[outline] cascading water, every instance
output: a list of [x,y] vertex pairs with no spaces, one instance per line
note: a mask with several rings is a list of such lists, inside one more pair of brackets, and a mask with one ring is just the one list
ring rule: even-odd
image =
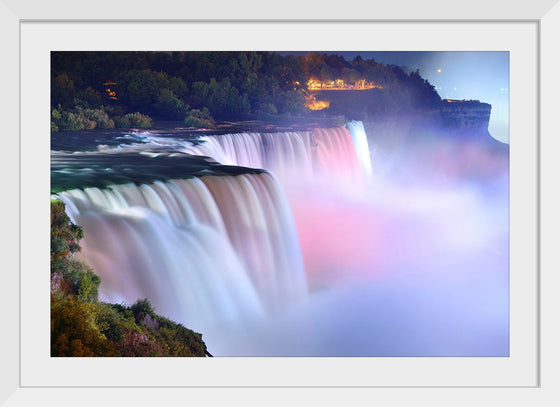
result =
[[[401,170],[370,178],[372,162],[363,123],[350,121],[345,127],[304,131],[245,133],[199,136],[185,133],[183,129],[125,135],[118,131],[55,138],[51,159],[51,186],[65,202],[70,217],[85,229],[82,255],[101,277],[101,300],[130,303],[147,296],[158,312],[201,333],[210,351],[219,356],[508,356],[508,155],[497,156],[484,145],[439,137],[421,146],[411,144],[409,153],[391,155],[391,167]],[[483,179],[450,174],[459,158],[466,169],[477,168]],[[376,169],[387,166],[386,157],[376,155]],[[392,138],[381,129],[377,141]],[[425,157],[439,157],[433,163]]]
[[364,173],[368,175],[372,175],[372,159],[363,122],[354,120],[347,123],[346,127],[349,131],[351,135],[352,139],[360,165]]
[[210,157],[223,164],[266,169],[281,177],[298,175],[307,179],[313,175],[312,149],[312,140],[309,132],[286,132],[284,133],[242,133],[205,136],[201,137],[201,143],[194,146],[187,146],[184,151],[192,154]]
[[205,327],[226,321],[238,323],[243,320],[304,298],[307,290],[302,260],[291,212],[279,186],[269,173],[230,176],[211,176],[139,185],[113,185],[108,189],[90,188],[70,190],[59,194],[73,220],[84,228],[83,258],[103,278],[100,293],[103,299],[115,302],[125,301],[131,303],[140,298],[149,298],[160,312],[194,327]]
[[[253,168],[263,168],[277,175],[282,182],[290,182],[296,179],[310,180],[317,176],[323,176],[330,178],[360,177],[364,174],[371,174],[371,162],[367,167],[366,156],[369,161],[369,151],[367,147],[367,141],[361,122],[349,122],[350,131],[343,127],[339,127],[324,129],[314,129],[310,132],[260,133],[243,133],[205,136],[200,138],[202,142],[194,146],[188,145],[183,151],[192,154],[211,157],[222,164],[241,166]],[[356,152],[365,147],[367,151],[365,156],[358,156]]]
[[[101,277],[100,296],[105,301],[134,303],[138,298],[148,298],[160,313],[202,332],[209,332],[219,327],[239,327],[304,300],[309,293],[300,244],[292,214],[293,196],[288,200],[283,189],[294,183],[308,187],[317,181],[354,180],[367,173],[367,166],[358,158],[358,143],[368,143],[360,123],[350,123],[348,129],[341,127],[300,132],[268,133],[244,133],[203,136],[196,142],[146,133],[130,140],[135,142],[114,147],[102,146],[92,153],[53,153],[53,175],[65,179],[71,174],[87,175],[86,182],[96,187],[71,188],[57,194],[65,202],[70,219],[84,228],[82,257]],[[132,176],[131,182],[98,186],[97,179],[118,180]],[[159,167],[165,167],[165,181],[144,181],[158,175]],[[80,170],[66,168],[76,162],[85,167]],[[176,179],[184,170],[189,179]],[[204,155],[219,165],[204,161]],[[267,170],[254,172],[251,168]],[[215,172],[221,175],[204,175]]]

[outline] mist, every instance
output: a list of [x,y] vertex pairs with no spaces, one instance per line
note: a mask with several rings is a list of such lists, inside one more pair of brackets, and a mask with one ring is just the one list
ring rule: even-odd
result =
[[[134,143],[98,146],[95,152],[53,154],[56,170],[65,175],[67,165],[81,165],[85,170],[73,172],[95,178],[110,166],[113,179],[129,181],[124,184],[70,190],[60,193],[72,218],[85,229],[81,257],[101,276],[100,295],[101,301],[134,303],[138,298],[148,298],[156,310],[200,333],[213,356],[509,356],[509,313],[508,146],[482,133],[454,133],[404,119],[390,122],[350,122],[344,127],[270,133],[238,133],[202,136],[197,143],[180,135],[166,136],[149,132],[134,137]],[[68,180],[69,185],[82,183],[82,178]]]
[[302,251],[309,290],[309,297],[253,324],[251,329],[206,332],[204,336],[209,348],[219,355],[244,356],[509,356],[508,154],[506,149],[476,138],[452,138],[435,133],[416,142],[384,143],[391,135],[369,136],[373,171],[372,177],[365,179],[292,179],[289,185],[284,185],[294,216]]

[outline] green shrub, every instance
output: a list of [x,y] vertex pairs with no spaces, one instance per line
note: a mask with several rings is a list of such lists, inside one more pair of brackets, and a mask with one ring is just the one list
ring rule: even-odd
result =
[[202,111],[197,109],[190,110],[184,120],[184,123],[189,126],[200,128],[215,128],[215,124],[214,120],[211,116],[209,111],[207,108],[203,108]]
[[58,199],[51,202],[51,273],[56,271],[65,273],[69,266],[69,260],[68,256],[81,250],[79,241],[83,236],[83,232],[82,228],[72,223],[66,213],[64,203]]
[[93,129],[97,126],[96,122],[91,120],[85,115],[81,109],[75,112],[64,110],[59,105],[58,108],[52,110],[51,117],[52,124],[51,125],[51,130],[54,128],[61,131],[66,131],[89,130]]
[[101,332],[110,340],[117,342],[122,341],[126,332],[140,332],[141,328],[136,324],[133,313],[127,307],[120,306],[123,310],[129,312],[122,312],[115,306],[117,304],[97,303],[96,308],[96,322]]
[[151,304],[147,298],[143,299],[139,299],[134,305],[133,303],[130,308],[133,313],[137,323],[141,321],[146,314],[151,316],[155,316],[154,310]]
[[98,290],[101,280],[99,276],[95,274],[91,268],[81,261],[71,258],[68,265],[68,269],[65,275],[65,279],[75,295],[80,299],[84,301],[96,301],[98,297]]
[[101,333],[96,323],[95,310],[95,304],[79,301],[72,297],[60,296],[55,295],[51,297],[51,356],[64,356],[79,357],[102,356],[118,356],[118,353],[113,343],[107,339],[107,337]]
[[136,112],[134,113],[130,113],[125,115],[121,117],[117,117],[114,119],[115,127],[122,128],[130,128],[134,127],[141,128],[148,128],[152,126],[152,120],[149,116],[141,114],[142,113]]
[[115,128],[115,124],[113,120],[109,118],[109,116],[102,108],[98,109],[91,109],[87,108],[80,111],[80,113],[84,115],[87,119],[96,123],[96,128],[107,129]]
[[62,117],[61,113],[62,109],[60,105],[59,104],[58,109],[56,108],[52,109],[51,114],[51,132],[58,132],[59,130],[59,125],[61,121]]
[[60,129],[67,130],[92,130],[96,128],[97,123],[87,118],[83,113],[79,112],[74,113],[72,112],[63,112],[63,127]]
[[51,117],[53,121],[60,121],[62,117],[61,115],[61,111],[62,109],[59,104],[59,106],[58,109],[53,109],[51,113]]

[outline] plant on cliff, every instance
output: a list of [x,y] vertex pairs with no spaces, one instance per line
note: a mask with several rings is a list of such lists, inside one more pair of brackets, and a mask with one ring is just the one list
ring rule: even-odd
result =
[[67,270],[71,257],[69,256],[81,250],[79,241],[83,236],[83,232],[82,228],[72,223],[66,213],[64,203],[59,200],[51,200],[51,273],[58,271],[63,271]]
[[134,304],[130,308],[135,318],[137,323],[141,322],[146,315],[153,317],[155,314],[153,308],[148,299],[140,299]]
[[101,280],[88,265],[73,256],[81,250],[79,242],[83,235],[82,228],[72,223],[65,211],[64,203],[59,200],[51,200],[51,356],[205,356],[206,348],[201,335],[156,314],[148,299],[141,299],[131,306],[120,304],[110,304],[99,301],[98,290]]
[[94,304],[82,301],[79,299],[71,296],[57,295],[53,295],[51,299],[51,356],[119,356],[113,341],[108,340],[106,336],[101,332],[96,324],[96,316]]

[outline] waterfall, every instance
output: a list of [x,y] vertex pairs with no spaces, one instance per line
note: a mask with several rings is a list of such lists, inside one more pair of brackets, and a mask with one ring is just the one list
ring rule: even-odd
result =
[[[334,178],[361,177],[365,174],[371,174],[371,162],[367,168],[369,153],[364,129],[361,122],[349,122],[349,128],[339,127],[325,129],[320,128],[310,131],[274,133],[242,133],[204,136],[200,138],[201,143],[193,146],[187,144],[182,151],[192,154],[210,157],[222,164],[265,169],[275,174],[283,182],[288,182],[296,178],[300,179],[309,180],[319,177]],[[366,151],[362,153],[364,146]]]
[[[346,127],[279,133],[244,133],[202,136],[196,144],[189,139],[143,134],[140,143],[124,144],[114,148],[103,147],[96,152],[56,156],[57,173],[66,173],[68,165],[83,166],[83,170],[71,169],[72,174],[102,177],[107,174],[130,182],[100,187],[67,190],[57,195],[65,202],[70,218],[85,229],[81,257],[101,276],[100,296],[103,301],[132,303],[141,298],[148,298],[159,313],[200,331],[230,324],[238,326],[305,299],[308,289],[298,234],[285,188],[296,181],[312,187],[319,179],[327,183],[337,180],[355,180],[370,172],[364,160],[369,157],[363,124],[351,121]],[[219,164],[267,170],[260,172],[240,169],[238,174],[204,175],[202,170],[194,176],[176,177],[183,171],[190,171],[206,162],[192,155],[210,157]],[[161,180],[146,182],[144,178],[161,172]],[[208,162],[208,171],[216,166]],[[365,146],[366,156],[359,150]]]
[[73,220],[84,228],[83,258],[103,278],[99,293],[104,301],[133,303],[139,298],[148,298],[161,314],[194,327],[206,327],[227,322],[239,322],[304,298],[307,291],[302,259],[291,211],[280,187],[269,173],[230,176],[211,176],[138,185],[131,184],[115,185],[105,189],[91,188],[69,190],[59,194]]
[[349,131],[351,135],[352,139],[360,165],[363,171],[367,175],[372,175],[372,169],[371,154],[369,149],[367,137],[363,123],[364,122],[358,121],[351,121],[346,124],[346,127]]

